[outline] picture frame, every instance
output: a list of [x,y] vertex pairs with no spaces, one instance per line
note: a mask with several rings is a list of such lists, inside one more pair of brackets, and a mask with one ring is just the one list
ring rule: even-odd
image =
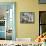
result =
[[46,4],[46,0],[39,0],[39,4]]
[[34,23],[35,17],[35,13],[33,12],[20,12],[20,23]]

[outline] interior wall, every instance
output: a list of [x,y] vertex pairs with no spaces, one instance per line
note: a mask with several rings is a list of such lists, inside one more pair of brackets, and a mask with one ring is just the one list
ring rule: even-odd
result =
[[[38,0],[2,0],[4,1],[0,0],[0,2],[16,2],[16,19],[15,17],[16,21],[16,37],[19,38],[36,38],[39,34],[39,9],[41,11],[42,10],[46,10],[46,4],[42,4],[44,5],[38,3]],[[34,24],[30,23],[31,24],[20,24],[20,12],[34,12],[35,14],[35,20]]]
[[[38,7],[38,3],[37,2],[39,1],[35,0],[37,1],[33,0],[20,0],[15,3],[18,4],[16,8],[17,8],[18,12],[17,10],[17,17],[16,15],[17,21],[17,37],[20,38],[26,38],[24,37],[29,38],[36,38],[34,37],[38,36],[39,29],[37,28],[39,28],[38,21],[39,20],[38,15],[39,8]],[[34,24],[30,23],[32,24],[20,24],[20,12],[34,12],[35,14],[35,20]]]

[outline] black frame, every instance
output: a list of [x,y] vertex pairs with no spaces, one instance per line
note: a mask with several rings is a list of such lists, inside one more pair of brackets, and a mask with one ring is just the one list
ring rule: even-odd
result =
[[[35,12],[20,12],[20,23],[23,24],[32,24],[30,23],[34,24],[35,18]],[[22,17],[24,13],[28,13],[33,14],[33,21],[29,22],[25,23],[27,22],[23,23],[25,22],[21,22],[21,15]]]

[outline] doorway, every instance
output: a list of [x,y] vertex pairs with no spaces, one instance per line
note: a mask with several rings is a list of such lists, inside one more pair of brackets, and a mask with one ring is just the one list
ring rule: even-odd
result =
[[15,27],[16,29],[15,24],[15,3],[13,2],[3,2],[1,3],[0,4],[0,40],[15,40],[16,36],[15,35]]
[[46,31],[46,11],[39,11],[39,35],[45,33]]

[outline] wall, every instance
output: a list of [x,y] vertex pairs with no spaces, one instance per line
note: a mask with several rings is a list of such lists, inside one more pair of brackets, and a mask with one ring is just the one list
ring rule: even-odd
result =
[[[22,38],[26,38],[24,37],[29,38],[34,38],[39,35],[37,34],[39,31],[38,27],[39,29],[38,21],[39,17],[38,19],[38,12],[39,10],[37,0],[36,1],[34,0],[20,0],[15,3],[18,4],[16,8],[17,8],[17,17],[16,15],[17,21],[17,37]],[[30,11],[28,12],[34,12],[35,14],[35,20],[34,24],[20,24],[20,13],[21,11],[26,12]]]
[[[1,0],[0,2],[16,2],[16,37],[19,38],[26,38],[24,37],[29,38],[36,38],[38,36],[39,32],[39,9],[41,11],[42,10],[46,10],[46,4],[41,5],[43,4],[38,4],[38,0],[2,0],[4,1]],[[26,12],[34,12],[35,14],[35,20],[34,24],[30,23],[32,24],[20,24],[20,12],[23,12],[21,11]]]

